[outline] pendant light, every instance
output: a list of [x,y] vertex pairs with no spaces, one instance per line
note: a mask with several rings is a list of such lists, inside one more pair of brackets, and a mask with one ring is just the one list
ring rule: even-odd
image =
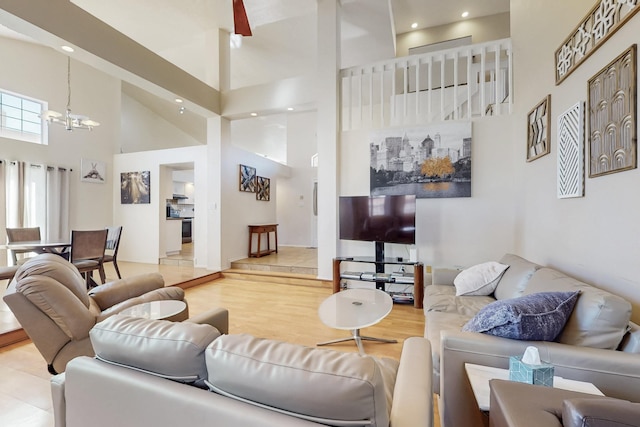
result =
[[67,77],[68,93],[66,109],[64,114],[58,112],[53,110],[47,110],[42,113],[41,117],[49,122],[64,126],[66,130],[71,131],[75,129],[86,129],[91,130],[95,127],[100,125],[100,123],[91,119],[86,116],[71,113],[70,103],[71,99],[71,85],[70,62],[70,57],[68,57],[67,66]]

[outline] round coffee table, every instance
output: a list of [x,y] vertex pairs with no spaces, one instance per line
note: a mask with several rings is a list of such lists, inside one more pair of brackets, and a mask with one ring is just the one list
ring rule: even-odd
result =
[[188,317],[188,312],[187,305],[184,301],[172,300],[160,300],[156,301],[146,302],[127,308],[118,314],[149,319],[161,320],[180,321],[186,320]]
[[352,331],[351,337],[324,342],[316,344],[319,346],[354,340],[361,354],[365,354],[361,341],[365,340],[388,343],[397,343],[397,340],[393,340],[364,336],[360,335],[360,329],[376,324],[389,314],[393,306],[392,298],[386,292],[375,289],[348,289],[333,294],[322,302],[318,310],[321,321],[326,325],[333,328]]

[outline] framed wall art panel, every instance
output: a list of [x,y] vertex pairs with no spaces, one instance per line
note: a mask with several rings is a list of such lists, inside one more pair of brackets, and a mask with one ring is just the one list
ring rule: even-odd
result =
[[448,198],[471,197],[472,129],[472,121],[448,121],[417,127],[390,128],[372,131],[370,135],[369,155],[370,161],[370,196],[390,195],[414,195],[418,198]]
[[633,45],[610,63],[588,81],[589,158],[589,178],[637,168],[637,151],[636,110],[637,100],[636,45]]
[[239,167],[239,191],[245,192],[256,193],[256,168],[240,164]]
[[547,95],[543,100],[530,111],[527,117],[527,163],[550,153],[550,102],[551,96]]
[[260,201],[270,201],[270,179],[268,178],[257,176],[256,179],[257,184],[256,199]]
[[578,102],[558,117],[557,193],[557,198],[565,198],[580,197],[584,196],[584,102]]
[[101,161],[89,159],[82,158],[81,160],[80,177],[81,181],[85,182],[98,183],[104,184],[106,180],[106,163]]
[[639,11],[640,5],[636,0],[598,0],[592,8],[565,40],[555,53],[555,63],[556,85],[558,85],[585,60],[602,45],[620,28]]
[[139,171],[137,172],[125,172],[121,173],[121,204],[150,204],[150,171]]

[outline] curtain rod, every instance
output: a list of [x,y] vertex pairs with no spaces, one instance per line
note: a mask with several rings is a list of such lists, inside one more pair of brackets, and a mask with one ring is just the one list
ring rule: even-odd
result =
[[[56,168],[60,170],[73,172],[73,169],[71,168],[62,167],[58,166],[52,166],[46,165],[48,171],[49,170],[54,169]],[[8,163],[12,165],[16,165],[19,161],[9,161],[0,159],[0,164],[4,163]],[[40,168],[41,167],[45,165],[37,164],[31,164],[30,162],[29,166],[34,167]]]

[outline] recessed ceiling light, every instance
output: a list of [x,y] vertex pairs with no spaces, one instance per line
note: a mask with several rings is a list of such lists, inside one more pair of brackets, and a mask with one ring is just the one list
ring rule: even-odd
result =
[[411,28],[414,29],[416,29],[418,27],[418,23],[415,23],[415,22],[411,24]]
[[249,114],[253,117],[256,117],[258,114],[254,112]]
[[292,111],[295,109],[292,107],[288,107],[287,109],[288,111]]
[[469,16],[469,12],[468,11],[464,11],[461,15],[462,18],[465,18]]
[[175,102],[177,103],[181,103],[184,101],[180,98],[175,98]]
[[184,114],[185,110],[185,107],[183,106],[182,105],[179,109],[179,114]]
[[62,48],[61,49],[67,52],[74,52],[74,49],[70,46],[64,45],[60,47]]

